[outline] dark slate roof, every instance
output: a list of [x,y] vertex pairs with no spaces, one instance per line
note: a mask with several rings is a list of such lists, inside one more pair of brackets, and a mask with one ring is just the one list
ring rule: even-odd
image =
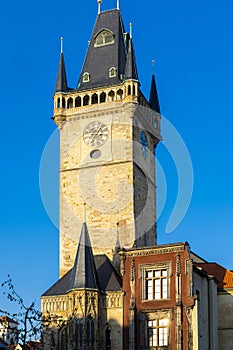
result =
[[153,73],[151,83],[150,95],[149,102],[151,106],[154,111],[160,114],[160,106],[158,96],[156,84],[155,80],[155,76]]
[[138,80],[138,75],[136,63],[135,54],[132,39],[131,37],[129,40],[128,54],[127,55],[125,71],[125,79],[133,79]]
[[94,256],[94,258],[95,263],[97,272],[100,289],[103,291],[117,291],[121,290],[122,282],[122,278],[106,255],[98,255]]
[[68,89],[66,73],[64,57],[64,55],[62,52],[60,55],[60,59],[58,71],[57,78],[56,82],[55,93],[58,92],[66,92]]
[[[94,260],[97,274],[99,290],[104,291],[117,291],[121,290],[122,282],[122,278],[115,269],[113,265],[106,255],[98,255],[94,256]],[[70,285],[72,277],[73,268],[62,277],[50,288],[41,296],[48,296],[65,295],[70,289]]]
[[[115,9],[102,12],[99,13],[95,24],[85,60],[78,83],[77,90],[91,89],[103,86],[113,85],[121,83],[121,79],[125,72],[125,67],[127,51],[127,41],[128,37],[125,31],[121,16],[119,10]],[[112,32],[114,36],[114,42],[115,43],[96,47],[94,45],[96,35],[104,29],[106,29]],[[109,69],[114,66],[117,70],[117,74],[116,77],[109,77]],[[85,72],[90,73],[90,81],[83,84],[82,77]]]
[[74,264],[72,271],[69,289],[75,290],[76,289],[86,289],[84,288],[93,289],[98,289],[97,275],[91,246],[90,240],[86,223],[84,221],[82,228],[79,241],[77,252]]

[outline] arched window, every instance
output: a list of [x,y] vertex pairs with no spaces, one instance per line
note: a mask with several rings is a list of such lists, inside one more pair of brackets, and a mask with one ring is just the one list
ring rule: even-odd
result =
[[111,330],[108,325],[105,332],[105,344],[106,344],[105,348],[106,350],[110,350],[112,349],[111,342]]
[[73,108],[73,100],[70,96],[70,98],[68,98],[67,105],[68,110],[69,108]]
[[57,108],[60,108],[60,96],[57,100]]
[[115,77],[116,75],[117,69],[115,67],[111,67],[109,70],[109,77]]
[[62,97],[62,108],[65,108],[65,99],[66,98]]
[[118,99],[120,99],[121,100],[123,96],[123,90],[121,89],[120,88],[117,92]]
[[131,86],[129,84],[128,89],[128,95],[131,95]]
[[83,99],[83,106],[89,105],[89,95],[85,95]]
[[110,101],[113,101],[114,99],[115,94],[114,91],[111,90],[108,94]]
[[114,43],[114,37],[112,32],[108,30],[105,29],[100,32],[100,34],[99,32],[95,38],[95,42],[94,45],[95,47],[100,46],[112,44]]
[[75,107],[80,107],[81,105],[81,98],[79,95],[77,98],[76,96],[75,103]]
[[98,96],[95,92],[91,97],[91,103],[94,104],[98,103]]
[[83,75],[83,82],[89,82],[90,80],[90,74],[87,72],[86,71]]
[[67,350],[68,348],[68,338],[67,329],[66,327],[62,329],[61,334],[60,340],[61,346],[61,350]]
[[106,93],[104,92],[103,91],[100,95],[100,103],[102,103],[106,101]]
[[133,95],[136,95],[136,92],[135,85],[133,85]]
[[87,348],[92,348],[94,345],[94,319],[89,315],[87,319],[86,320],[86,342]]

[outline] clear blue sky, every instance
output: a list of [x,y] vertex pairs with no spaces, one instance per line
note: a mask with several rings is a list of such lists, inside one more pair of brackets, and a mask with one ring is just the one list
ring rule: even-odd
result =
[[[210,261],[216,261],[229,269],[233,268],[232,244],[233,240],[233,166],[232,162],[233,140],[232,134],[233,126],[233,52],[232,45],[233,29],[232,25],[233,9],[232,0],[185,0],[145,1],[121,0],[121,11],[126,28],[129,22],[133,21],[133,35],[140,80],[143,92],[148,96],[151,77],[151,58],[156,60],[156,77],[162,113],[175,127],[182,137],[190,153],[194,171],[194,189],[191,204],[186,216],[178,228],[170,234],[164,233],[177,193],[177,175],[171,158],[162,144],[158,148],[158,158],[164,169],[168,188],[166,204],[158,224],[158,243],[189,241],[192,250]],[[96,0],[65,2],[52,0],[48,1],[32,2],[28,0],[21,2],[13,0],[1,4],[0,20],[1,48],[0,64],[1,70],[0,96],[1,102],[1,136],[0,140],[1,158],[0,185],[1,202],[0,219],[1,256],[0,283],[10,273],[17,289],[28,301],[36,299],[58,278],[58,231],[47,216],[40,197],[39,178],[39,167],[42,153],[46,143],[55,128],[51,118],[53,110],[52,94],[54,90],[59,58],[60,43],[59,38],[64,35],[64,48],[69,86],[76,86],[97,12]],[[115,8],[116,0],[104,0],[102,9]],[[48,175],[48,181],[57,183],[53,174]],[[0,308],[4,303],[0,293]]]

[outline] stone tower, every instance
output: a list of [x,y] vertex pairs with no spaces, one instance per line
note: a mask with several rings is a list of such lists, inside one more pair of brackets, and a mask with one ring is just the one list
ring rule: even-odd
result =
[[155,82],[153,77],[151,88],[151,99],[149,103],[141,92],[136,63],[131,30],[129,34],[125,31],[119,8],[103,12],[99,11],[93,31],[77,86],[73,89],[68,87],[63,52],[61,52],[57,79],[54,97],[54,121],[60,129],[60,277],[73,266],[85,211],[93,254],[107,254],[109,258],[114,260],[116,250],[120,247],[132,247],[151,246],[156,244],[156,216],[155,175],[155,148],[160,139],[160,112]]

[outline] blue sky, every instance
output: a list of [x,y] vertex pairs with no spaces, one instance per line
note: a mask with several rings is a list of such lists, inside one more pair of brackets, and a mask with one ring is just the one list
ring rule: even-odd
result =
[[[229,269],[233,268],[232,246],[233,222],[233,185],[232,143],[233,117],[232,107],[233,93],[233,53],[232,44],[233,30],[232,25],[233,5],[231,0],[160,1],[148,0],[142,2],[121,0],[121,11],[127,31],[129,22],[133,21],[133,35],[140,81],[144,94],[148,97],[151,77],[151,60],[155,59],[155,70],[162,113],[176,128],[188,148],[192,161],[194,173],[194,187],[192,200],[188,212],[179,227],[170,234],[166,234],[165,228],[175,202],[177,191],[177,173],[170,155],[162,144],[158,147],[157,156],[165,173],[168,191],[165,207],[158,223],[158,243],[188,241],[193,251],[211,261],[216,261]],[[76,86],[97,12],[96,0],[65,3],[61,1],[19,2],[14,1],[2,3],[0,18],[1,46],[0,64],[1,68],[0,96],[1,100],[1,136],[0,140],[1,158],[0,186],[1,200],[0,222],[1,256],[0,282],[6,280],[7,274],[11,274],[17,289],[28,301],[36,299],[58,278],[58,231],[47,215],[40,196],[39,179],[39,168],[43,150],[55,127],[51,119],[53,111],[53,95],[59,59],[60,37],[64,36],[64,49],[69,86]],[[115,8],[116,0],[103,0],[102,10]],[[48,183],[56,183],[57,177],[48,173]],[[58,196],[51,194],[54,199],[54,209],[58,208]],[[0,307],[5,304],[0,293]],[[55,154],[55,165],[59,153]]]

